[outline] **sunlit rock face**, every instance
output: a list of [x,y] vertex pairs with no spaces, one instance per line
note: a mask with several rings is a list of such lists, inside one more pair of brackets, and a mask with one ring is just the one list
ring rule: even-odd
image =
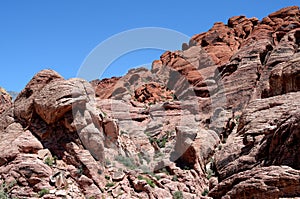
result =
[[76,78],[67,80],[53,70],[43,70],[35,75],[13,102],[7,92],[0,90],[0,190],[9,198],[33,198],[37,197],[54,198],[204,198],[208,196],[214,198],[284,198],[299,197],[300,193],[299,175],[300,103],[299,99],[300,41],[300,15],[299,8],[295,6],[282,9],[262,19],[237,16],[230,18],[227,24],[216,22],[210,30],[193,36],[189,43],[182,44],[182,49],[174,52],[167,51],[161,55],[160,59],[153,62],[151,70],[143,68],[133,69],[123,76],[89,82]]

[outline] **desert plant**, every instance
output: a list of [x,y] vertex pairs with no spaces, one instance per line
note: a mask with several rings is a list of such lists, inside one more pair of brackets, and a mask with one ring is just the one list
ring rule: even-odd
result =
[[209,192],[209,190],[205,188],[203,192],[202,191],[202,196],[206,196]]
[[182,168],[185,170],[191,170],[191,167],[186,165]]
[[10,198],[9,194],[12,189],[16,184],[17,183],[15,180],[9,183],[10,184],[2,183],[0,186],[0,199],[8,199]]
[[128,136],[128,132],[121,130],[120,133],[120,135],[127,134]]
[[161,171],[162,172],[168,175],[170,175],[169,170],[168,172],[167,168],[162,168]]
[[220,145],[222,144],[218,145],[218,150],[221,150],[222,149],[222,145]]
[[49,190],[44,188],[42,189],[38,192],[38,194],[40,198],[47,194],[49,194]]
[[51,157],[50,156],[46,157],[46,159],[44,161],[44,163],[51,167],[56,163],[57,158],[55,157]]
[[150,102],[149,101],[148,106],[154,105],[156,103],[152,102]]
[[161,178],[162,177],[158,175],[154,175],[154,178],[155,176],[156,180],[160,180]]
[[210,158],[210,162],[209,165],[206,170],[206,175],[207,179],[209,179],[216,174],[214,172],[212,169],[212,168],[214,164],[214,158]]
[[7,194],[7,190],[8,192],[7,187],[5,183],[2,183],[0,186],[0,199],[8,199],[9,197],[8,193]]
[[183,195],[182,191],[177,191],[173,193],[173,198],[176,199],[183,199]]
[[157,159],[163,156],[164,154],[163,153],[159,151],[160,152],[156,152],[154,155],[154,158]]
[[105,166],[110,166],[111,165],[111,161],[109,159],[105,159]]
[[109,182],[104,186],[108,188],[115,186],[115,183],[111,182]]
[[157,143],[160,148],[164,148],[166,144],[167,140],[167,137],[163,137],[159,139],[157,139]]
[[178,181],[178,177],[179,176],[175,175],[172,177],[172,181]]
[[119,155],[115,157],[115,160],[121,163],[126,167],[130,169],[135,169],[137,167],[136,164],[135,164],[133,159],[128,157],[124,157],[124,156]]
[[151,179],[147,178],[145,178],[146,181],[148,185],[149,185],[153,188],[155,188],[155,184]]
[[152,135],[146,134],[148,137],[149,141],[151,144],[155,142],[157,145],[158,146],[161,148],[164,148],[165,147],[168,140],[168,136],[169,138],[168,134],[163,136],[164,137],[158,138],[154,138],[150,136]]
[[206,176],[208,180],[213,176],[216,174],[213,172],[214,171],[210,169],[210,168],[208,169],[207,169],[206,173],[207,175]]
[[153,189],[155,187],[155,183],[150,179],[142,176],[140,174],[138,177],[139,180],[145,180],[147,184],[151,186]]
[[79,176],[83,175],[83,168],[81,164],[77,169],[77,173]]

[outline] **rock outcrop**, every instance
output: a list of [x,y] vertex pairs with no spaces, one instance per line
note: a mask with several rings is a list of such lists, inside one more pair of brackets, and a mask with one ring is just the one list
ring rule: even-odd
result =
[[262,19],[235,16],[228,20],[228,24],[216,23],[209,31],[193,36],[188,44],[183,44],[182,49],[174,52],[167,51],[157,60],[153,62],[151,71],[145,68],[133,69],[122,77],[92,81],[91,84],[81,79],[65,79],[52,70],[44,70],[35,75],[13,103],[6,93],[1,90],[2,102],[0,108],[0,190],[5,197],[32,198],[174,198],[282,198],[300,197],[300,164],[299,160],[300,118],[300,11],[296,5],[279,10]]
[[[132,118],[132,109],[139,107],[140,111],[133,111],[144,119],[124,122],[120,122],[120,129],[129,132],[129,136],[134,139],[132,144],[141,145],[141,141],[136,139],[136,134],[143,135],[143,132],[149,135],[154,151],[162,151],[160,147],[162,139],[172,146],[170,160],[174,161],[179,168],[192,168],[201,175],[205,175],[209,178],[210,190],[209,195],[220,198],[226,195],[232,198],[244,198],[252,194],[256,197],[281,197],[299,196],[296,183],[286,186],[287,191],[278,185],[284,183],[276,178],[272,179],[276,186],[257,189],[246,189],[242,193],[243,183],[251,183],[251,179],[239,177],[243,175],[252,175],[263,176],[259,183],[269,183],[269,177],[265,179],[271,167],[277,166],[279,171],[278,175],[284,176],[291,171],[295,172],[292,177],[297,182],[296,174],[299,170],[296,158],[298,145],[296,140],[299,136],[298,127],[298,111],[299,73],[299,37],[300,25],[299,20],[300,14],[298,6],[294,6],[283,9],[271,14],[260,21],[256,18],[249,19],[244,16],[238,16],[230,18],[227,25],[218,22],[207,32],[193,36],[188,44],[183,44],[183,51],[165,52],[159,60],[153,61],[151,75],[146,69],[142,75],[140,70],[137,75],[130,72],[124,77],[135,77],[136,82],[132,84],[127,80],[127,89],[138,84],[142,86],[123,92],[132,96],[140,102],[144,103],[144,107],[140,103],[127,101],[127,108],[119,112],[117,108],[107,111],[119,119]],[[157,95],[157,89],[147,90],[147,82],[141,81],[137,76],[156,82],[173,92],[174,99],[165,104],[156,99],[156,105],[150,105],[145,96],[151,97]],[[166,139],[165,133],[166,129],[176,133],[172,133],[170,138]],[[263,194],[261,190],[270,190],[274,188],[278,191]],[[240,179],[240,187],[234,187],[235,179]],[[205,186],[208,182],[204,180],[201,192],[205,193]],[[131,117],[120,117],[125,110]],[[172,165],[166,161],[162,162],[160,166]],[[141,90],[148,94],[143,96]],[[185,114],[189,118],[195,118],[186,120]],[[142,135],[137,138],[146,139]],[[105,109],[106,105],[100,107]],[[172,155],[177,157],[172,159]]]
[[105,140],[102,127],[102,121],[95,107],[95,101],[94,92],[90,84],[83,80],[77,79],[65,80],[55,72],[50,70],[44,70],[35,75],[16,99],[14,105],[8,112],[9,114],[1,114],[2,125],[1,138],[1,161],[0,177],[1,183],[7,185],[11,183],[11,187],[6,189],[10,197],[36,197],[46,193],[51,198],[62,196],[72,198],[82,198],[85,196],[100,196],[104,178],[99,174],[103,169],[100,163],[104,162],[104,144]]
[[0,87],[0,99],[1,97],[0,106],[0,114],[1,114],[11,107],[12,105],[12,97],[8,94],[6,90]]

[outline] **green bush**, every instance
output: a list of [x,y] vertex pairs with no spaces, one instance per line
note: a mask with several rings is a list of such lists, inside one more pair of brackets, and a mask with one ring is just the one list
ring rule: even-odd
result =
[[170,175],[169,171],[165,168],[163,168],[159,171],[161,172],[167,174],[165,175]]
[[158,180],[162,179],[161,178],[161,176],[155,175],[153,176]]
[[185,165],[183,168],[185,170],[191,170],[190,166]]
[[150,144],[151,142],[151,144],[155,142],[160,148],[164,148],[165,147],[168,140],[168,137],[164,136],[164,137],[157,139],[159,138],[154,138],[150,136],[148,137]]
[[135,164],[133,159],[128,157],[124,157],[124,156],[119,155],[115,157],[115,160],[119,162],[120,163],[121,163],[126,167],[130,169],[135,169],[137,167],[136,164]]
[[81,164],[77,169],[77,173],[79,176],[83,175],[83,168]]
[[7,191],[7,187],[5,183],[4,183],[0,185],[0,199],[8,199],[9,197]]
[[112,164],[110,160],[109,159],[105,159],[105,166],[110,166]]
[[155,187],[155,183],[150,179],[142,176],[140,174],[138,177],[139,180],[145,180],[147,184],[151,186],[153,189]]
[[58,159],[56,157],[52,157],[48,156],[44,161],[44,163],[51,167],[56,163],[56,159]]
[[183,199],[183,195],[182,191],[176,191],[175,193],[174,191],[173,198],[176,199]]
[[202,191],[202,196],[206,196],[209,192],[209,190],[208,189],[204,189],[203,193]]
[[208,168],[206,172],[207,174],[207,178],[208,180],[213,176],[216,174],[212,171],[214,170],[209,169]]
[[211,168],[214,163],[214,159],[212,157],[210,160],[210,164],[209,168],[207,168],[206,172],[207,176],[206,174],[207,179],[209,179],[216,174],[214,172],[212,169],[213,168]]
[[155,184],[151,179],[147,178],[145,178],[145,179],[147,183],[148,184],[153,188],[155,188]]
[[154,155],[155,160],[156,159],[161,157],[165,154],[161,152],[156,152]]
[[40,198],[47,194],[49,194],[49,190],[44,188],[42,189],[38,192]]
[[144,160],[149,164],[151,160],[150,159],[149,155],[146,154],[142,152],[140,152],[136,155],[138,155],[139,161],[141,165],[143,163],[143,159]]
[[16,184],[17,182],[15,181],[13,181],[7,185],[6,183],[2,183],[0,186],[0,199],[7,199],[11,198],[9,196],[9,194],[12,189]]
[[172,177],[172,181],[178,181],[178,177],[179,176],[175,175]]
[[162,137],[162,138],[157,140],[157,143],[160,148],[164,148],[166,144],[167,140],[167,138],[166,137]]
[[115,183],[111,182],[109,182],[104,186],[109,188],[115,186]]

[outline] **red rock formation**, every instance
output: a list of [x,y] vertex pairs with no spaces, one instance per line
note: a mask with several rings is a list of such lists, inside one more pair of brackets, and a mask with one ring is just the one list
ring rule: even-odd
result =
[[9,109],[12,104],[12,98],[4,89],[0,87],[0,115],[8,109]]
[[184,44],[181,51],[165,52],[160,59],[153,62],[151,71],[144,68],[130,70],[124,77],[92,81],[92,86],[83,80],[77,79],[66,80],[54,71],[45,70],[35,75],[11,106],[10,101],[0,117],[0,184],[8,197],[35,197],[42,190],[50,190],[45,198],[65,197],[70,198],[102,197],[127,198],[204,198],[206,194],[214,198],[267,198],[300,197],[299,171],[300,107],[299,99],[300,11],[295,5],[278,11],[261,20],[239,16],[229,18],[228,24],[216,23],[209,31],[193,36],[189,44]]
[[[11,197],[33,197],[39,192],[44,189],[50,190],[50,196],[53,197],[60,195],[76,198],[81,198],[85,195],[90,197],[99,195],[103,186],[103,181],[104,177],[100,175],[98,171],[103,170],[99,163],[104,161],[103,143],[104,139],[100,115],[93,107],[94,92],[92,88],[86,81],[77,79],[65,80],[55,72],[50,70],[44,70],[33,77],[26,87],[19,95],[15,101],[14,106],[5,114],[1,115],[1,137],[0,148],[2,152],[0,156],[0,183],[7,184],[11,183],[14,189],[5,191],[9,192]],[[57,181],[58,175],[61,175],[59,184]],[[50,177],[55,183],[53,184],[49,181]]]
[[173,100],[174,96],[174,94],[166,88],[166,87],[154,82],[150,83],[148,83],[143,85],[134,91],[134,99],[135,99],[140,102],[147,103],[153,103],[167,101],[169,100]]
[[112,94],[117,83],[120,79],[119,77],[113,77],[111,78],[107,78],[100,80],[94,80],[90,82],[91,84],[95,89],[96,97],[98,97],[102,99],[107,99],[113,96],[112,95]]

